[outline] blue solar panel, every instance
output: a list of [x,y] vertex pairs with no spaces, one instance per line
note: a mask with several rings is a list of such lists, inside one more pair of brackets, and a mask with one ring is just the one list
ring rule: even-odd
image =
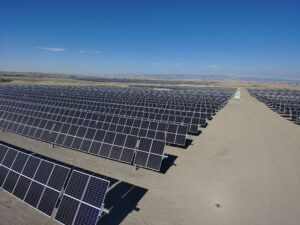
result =
[[33,181],[30,186],[25,198],[25,202],[34,207],[35,208],[36,208],[39,202],[41,196],[44,189],[44,187],[43,185]]
[[61,223],[66,224],[79,224],[92,225],[96,224],[97,220],[101,213],[104,200],[107,190],[109,186],[109,181],[84,173],[79,171],[73,170],[65,192],[63,196],[62,200],[59,206],[55,219]]
[[47,185],[59,191],[61,191],[66,181],[68,175],[70,171],[70,169],[59,165],[55,165],[55,166],[50,177]]
[[52,172],[52,170],[54,166],[54,164],[50,162],[46,161],[43,160],[40,164],[38,169],[34,177],[34,181],[35,180],[43,184],[46,184]]
[[14,195],[20,199],[21,200],[23,200],[31,183],[31,180],[29,178],[22,176],[21,175],[15,187],[13,194]]
[[38,206],[38,209],[49,216],[51,216],[52,213],[54,208],[55,208],[57,202],[60,194],[60,192],[58,192],[52,189],[48,188],[46,188],[40,200],[40,202]]
[[153,140],[146,138],[141,138],[139,145],[136,152],[133,164],[141,167],[145,167],[150,169],[159,171],[161,167],[161,165],[163,158],[163,152],[165,144],[165,142],[163,141]]
[[0,163],[1,165],[2,161],[6,154],[8,150],[8,147],[4,146],[5,145],[0,144]]
[[39,165],[41,161],[39,158],[30,156],[24,168],[23,173],[26,176],[30,178],[34,178],[32,177],[34,176]]
[[106,191],[108,188],[109,183],[107,182],[103,182],[103,180],[95,177],[91,177],[88,184],[84,194],[83,201],[92,205],[96,207],[100,208],[104,198],[106,194]]
[[147,168],[150,168],[158,170],[160,169],[161,165],[163,159],[161,155],[150,154],[146,165]]
[[64,193],[62,193],[65,183],[69,174],[70,168],[65,167],[49,161],[28,154],[11,148],[7,152],[0,147],[0,151],[5,152],[3,158],[6,166],[0,165],[0,186],[6,191],[50,217],[60,197],[62,197],[55,219],[64,224],[95,224],[102,212],[104,199],[109,186],[109,181],[75,170],[74,169],[69,179],[68,184]]
[[5,167],[10,168],[16,157],[18,153],[17,151],[10,148],[6,154],[2,162],[2,165],[7,166]]
[[70,168],[65,167],[37,157],[29,155],[20,151],[10,148],[4,158],[4,165],[0,165],[0,186],[6,191],[12,194],[16,197],[35,208],[36,208],[46,215],[51,216],[59,198],[63,187],[69,174]]
[[79,205],[80,202],[68,196],[64,195],[59,206],[59,208],[56,214],[56,215],[55,219],[61,223],[67,225],[72,225],[75,217],[76,217],[77,209]]
[[98,218],[100,211],[100,209],[87,205],[81,202],[74,224],[76,224],[93,225],[97,223]]
[[89,177],[88,175],[80,172],[74,171],[73,171],[70,178],[65,194],[66,194],[73,197],[77,199],[81,199],[88,181]]
[[9,171],[8,175],[7,176],[3,185],[3,189],[11,193],[13,190],[19,177],[19,173],[18,175],[17,173],[13,171]]
[[20,173],[23,169],[29,156],[27,156],[29,155],[24,153],[20,152],[19,153],[16,158],[12,166],[12,170],[16,171],[16,172]]
[[1,188],[3,184],[9,171],[9,169],[3,166],[0,166],[0,186]]

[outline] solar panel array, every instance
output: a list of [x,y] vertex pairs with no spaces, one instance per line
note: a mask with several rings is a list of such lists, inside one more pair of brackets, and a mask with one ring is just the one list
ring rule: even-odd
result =
[[81,172],[73,169],[69,180],[68,177],[71,169],[67,167],[20,151],[2,144],[0,144],[0,187],[20,200],[36,209],[49,217],[51,217],[56,206],[60,199],[60,203],[55,218],[58,221],[63,224],[81,224],[92,225],[96,224],[98,219],[102,212],[104,199],[109,185],[109,181]]
[[4,145],[0,145],[0,184],[3,189],[4,190],[10,193],[26,203],[42,212],[48,216],[51,216],[66,180],[69,173],[70,169],[60,165],[51,162],[25,153],[8,147]]
[[251,95],[255,97],[260,101],[264,103],[269,107],[278,113],[287,117],[291,120],[296,123],[300,123],[300,90],[274,89],[265,90],[259,89],[250,89],[249,91]]
[[164,157],[164,144],[171,144],[181,146],[186,144],[187,133],[197,133],[200,127],[206,125],[207,119],[211,119],[215,112],[225,105],[232,93],[233,89],[209,89],[174,91],[161,91],[150,89],[101,87],[40,86],[34,86],[2,85],[0,89],[0,128],[12,132],[47,142],[99,156],[159,171]]

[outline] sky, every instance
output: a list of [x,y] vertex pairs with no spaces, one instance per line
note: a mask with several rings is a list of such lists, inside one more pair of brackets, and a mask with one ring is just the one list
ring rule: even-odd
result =
[[85,0],[71,1],[55,0],[47,1],[43,0],[33,1],[0,0],[0,71],[30,71],[97,75],[108,74],[176,74],[249,76],[256,77],[293,78],[300,79],[300,0],[270,1],[242,0],[238,1],[224,0],[195,1],[187,0],[150,0],[146,1],[140,0],[99,0],[95,1]]

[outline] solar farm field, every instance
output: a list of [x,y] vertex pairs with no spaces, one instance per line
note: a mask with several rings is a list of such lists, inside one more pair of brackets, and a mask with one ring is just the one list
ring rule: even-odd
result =
[[233,93],[233,89],[215,89],[191,91],[158,91],[145,89],[84,87],[52,86],[1,86],[0,93],[1,100],[0,123],[0,128],[12,132],[56,145],[107,158],[141,167],[159,171],[164,157],[164,148],[167,143],[177,146],[187,146],[187,133],[198,134],[200,127],[206,126],[207,120],[211,120],[213,115],[224,106]]
[[[226,88],[207,88],[171,90],[160,90],[139,88],[80,86],[9,85],[1,85],[0,90],[0,127],[3,131],[12,133],[48,143],[53,147],[63,147],[98,157],[105,158],[134,166],[134,171],[143,168],[162,173],[166,173],[169,168],[167,159],[172,160],[172,155],[165,154],[166,145],[179,148],[185,151],[191,143],[191,136],[200,135],[200,129],[205,127],[217,112],[222,109],[234,92],[234,89]],[[47,161],[48,166],[40,165],[39,161],[44,159],[34,158],[36,162],[26,161],[29,156],[25,153],[17,151],[3,143],[1,166],[1,186],[4,190],[57,221],[64,224],[96,224],[103,210],[107,212],[103,204],[109,183],[106,179],[92,185],[90,193],[86,193],[85,186],[89,190],[89,178],[80,177],[78,171],[74,169],[69,177],[67,172],[61,179],[65,180],[57,190],[51,188],[48,183],[52,173],[52,163]],[[31,168],[31,175],[23,174],[23,168]],[[91,204],[89,199],[99,198],[96,204]],[[22,194],[18,193],[19,187],[23,187]],[[19,171],[14,170],[15,165],[20,167]],[[43,181],[38,180],[40,176],[44,176]],[[97,187],[101,190],[98,197]],[[19,155],[25,159],[18,160]],[[91,197],[85,199],[86,194]],[[71,166],[77,166],[75,162]],[[73,173],[77,175],[73,179]],[[57,213],[53,212],[57,207]]]
[[[0,135],[0,178],[2,191],[0,191],[0,224],[124,224],[128,225],[147,224],[179,225],[204,224],[297,224],[300,218],[298,214],[300,207],[299,180],[295,179],[300,173],[298,162],[300,158],[300,128],[297,124],[285,119],[258,100],[258,92],[240,89],[240,99],[233,98],[236,88],[204,87],[181,87],[169,89],[161,89],[138,87],[113,87],[45,85],[0,85],[0,127],[2,131]],[[66,172],[57,186],[58,173],[53,170],[62,167]]]
[[300,123],[300,90],[276,89],[263,90],[259,89],[250,89],[250,93],[262,102],[263,102],[269,107],[280,114],[286,117],[292,121],[296,123]]

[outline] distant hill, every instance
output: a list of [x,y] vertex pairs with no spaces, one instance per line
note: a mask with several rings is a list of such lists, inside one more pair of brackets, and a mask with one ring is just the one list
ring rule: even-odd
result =
[[118,82],[122,83],[126,82],[139,83],[157,83],[186,84],[194,84],[201,81],[201,84],[205,83],[208,84],[212,83],[216,81],[235,80],[246,81],[271,82],[286,83],[300,83],[300,78],[279,78],[247,76],[216,75],[201,75],[179,74],[128,74],[112,74],[90,75],[69,74],[61,73],[55,73],[33,72],[16,72],[0,71],[0,75],[2,79],[13,78],[13,77],[20,78],[61,78],[81,80],[85,81],[106,82]]

